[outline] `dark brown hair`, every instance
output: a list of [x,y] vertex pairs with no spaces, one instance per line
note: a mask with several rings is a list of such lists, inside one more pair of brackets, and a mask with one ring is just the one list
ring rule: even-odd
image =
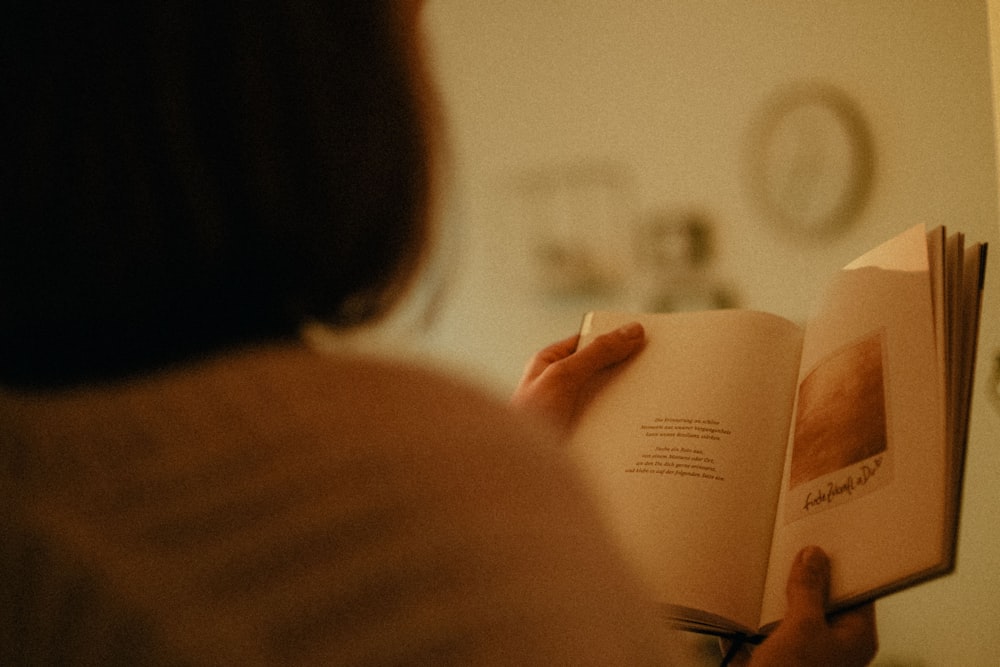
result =
[[303,322],[314,318],[345,326],[375,318],[387,308],[415,265],[424,242],[430,172],[411,5],[384,1],[347,2],[295,1],[48,3],[29,3],[1,28],[10,84],[4,92],[6,145],[0,230],[0,383],[48,387],[106,379],[148,370],[250,342],[294,337]]

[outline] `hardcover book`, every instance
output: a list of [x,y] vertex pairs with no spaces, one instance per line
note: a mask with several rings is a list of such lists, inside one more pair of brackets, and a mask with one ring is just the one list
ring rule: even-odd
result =
[[832,558],[831,611],[847,608],[949,572],[954,568],[959,503],[987,245],[966,242],[962,234],[916,226],[855,260],[834,275],[812,317],[803,326],[769,313],[740,310],[661,314],[591,312],[584,318],[580,344],[633,320],[646,328],[646,348],[602,378],[581,414],[569,446],[625,554],[673,623],[698,632],[751,636],[765,633],[783,617],[787,576],[795,553],[808,544],[820,545]]

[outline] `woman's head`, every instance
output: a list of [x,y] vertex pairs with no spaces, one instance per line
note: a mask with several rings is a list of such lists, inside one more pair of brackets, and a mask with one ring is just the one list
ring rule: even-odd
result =
[[106,378],[138,372],[246,342],[295,336],[301,322],[316,319],[347,325],[374,318],[386,309],[417,262],[426,232],[430,177],[426,91],[415,24],[419,3],[378,1],[352,3],[259,1],[120,3],[115,7],[39,2],[1,29],[14,76],[6,98],[10,152],[5,164],[0,253],[0,382],[45,386]]

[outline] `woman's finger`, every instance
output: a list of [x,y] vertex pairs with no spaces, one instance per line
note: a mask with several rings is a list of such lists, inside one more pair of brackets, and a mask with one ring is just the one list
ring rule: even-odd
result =
[[573,354],[577,347],[579,339],[579,335],[575,335],[550,345],[533,355],[525,367],[522,381],[530,381],[535,379],[551,365],[568,357]]
[[642,343],[644,339],[644,330],[639,323],[632,323],[597,337],[587,345],[560,361],[559,372],[563,376],[581,384],[602,370],[621,362],[630,357]]

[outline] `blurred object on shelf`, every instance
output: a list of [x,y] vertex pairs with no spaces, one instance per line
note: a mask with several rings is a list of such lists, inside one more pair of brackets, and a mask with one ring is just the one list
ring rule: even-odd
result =
[[630,178],[626,171],[616,165],[596,161],[576,163],[551,169],[528,172],[517,178],[516,187],[526,232],[530,258],[540,290],[547,296],[562,298],[614,294],[625,286],[630,270],[629,243],[633,213]]
[[636,260],[636,300],[641,309],[648,312],[665,312],[703,310],[736,307],[738,300],[733,289],[716,278],[713,265],[715,257],[715,232],[709,216],[697,211],[658,211],[645,217],[638,226],[634,245]]

